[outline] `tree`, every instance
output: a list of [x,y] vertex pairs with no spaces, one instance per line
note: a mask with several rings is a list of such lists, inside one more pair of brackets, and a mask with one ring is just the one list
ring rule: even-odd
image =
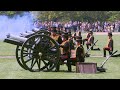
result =
[[13,16],[18,15],[22,16],[24,12],[30,12],[28,11],[0,11],[0,15],[5,15],[11,17],[15,17]]

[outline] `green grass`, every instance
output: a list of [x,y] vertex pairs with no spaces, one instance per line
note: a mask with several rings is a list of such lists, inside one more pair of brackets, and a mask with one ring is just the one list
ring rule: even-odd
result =
[[[28,70],[24,70],[24,69],[20,67],[15,58],[10,59],[4,58],[0,58],[0,79],[120,79],[120,58],[118,57],[111,57],[107,62],[104,67],[108,69],[107,70],[105,73],[87,74],[75,73],[75,66],[72,66],[72,71],[74,72],[67,72],[67,68],[66,65],[61,65],[61,69],[60,67],[61,72],[29,72]],[[15,55],[15,52],[16,46],[1,42],[0,43],[0,56]],[[98,47],[102,50],[100,51],[91,51],[89,52],[90,54],[95,56],[96,55],[102,56],[103,55],[103,51],[102,49],[106,44],[107,36],[95,36],[95,40],[99,40],[97,44],[96,43],[96,47]],[[97,63],[97,66],[101,66],[99,65],[106,59],[105,57],[97,58],[93,57],[85,58],[86,62],[93,62]],[[120,46],[119,37],[120,37],[119,35],[115,35],[113,36],[114,42],[114,50],[120,50]],[[84,45],[84,47],[86,51],[86,47]],[[117,52],[120,53],[120,51]],[[83,38],[85,37],[84,35]],[[108,51],[107,54],[108,56]]]
[[14,45],[10,45],[12,44],[5,43],[2,41],[0,41],[0,56],[3,56],[10,55],[8,56],[15,55],[16,46]]

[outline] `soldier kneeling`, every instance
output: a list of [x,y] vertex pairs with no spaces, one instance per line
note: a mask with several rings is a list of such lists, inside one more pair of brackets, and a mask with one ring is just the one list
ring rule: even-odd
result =
[[111,55],[113,51],[113,44],[112,33],[108,33],[108,38],[109,36],[107,46],[103,48],[104,56],[102,57],[106,57],[106,50],[109,51],[109,55]]

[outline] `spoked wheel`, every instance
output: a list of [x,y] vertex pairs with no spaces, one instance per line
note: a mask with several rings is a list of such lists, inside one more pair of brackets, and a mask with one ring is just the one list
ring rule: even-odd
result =
[[21,51],[21,59],[24,66],[27,67],[28,70],[32,72],[45,71],[50,71],[55,68],[59,61],[60,53],[59,47],[58,45],[53,39],[46,35],[42,35],[41,34],[37,35],[34,35],[29,38],[23,45]]
[[23,64],[21,60],[21,52],[20,54],[21,50],[22,47],[18,45],[17,44],[16,51],[16,59],[18,63],[23,69],[27,70],[25,66]]

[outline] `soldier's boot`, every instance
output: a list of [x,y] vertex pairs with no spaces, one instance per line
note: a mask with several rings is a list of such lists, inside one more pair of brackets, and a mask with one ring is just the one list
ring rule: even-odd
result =
[[83,42],[83,46],[85,42],[85,41],[84,39]]
[[89,45],[87,44],[86,43],[87,51],[89,49]]
[[67,60],[67,62],[68,72],[72,72],[72,69],[70,60]]
[[58,72],[59,72],[60,68],[60,64],[59,62],[56,66],[55,71]]
[[[97,50],[100,51],[100,48],[94,48],[93,50]],[[91,50],[92,50],[92,49]]]
[[[110,57],[120,57],[120,54],[115,54],[117,55],[113,55]],[[109,55],[113,54],[112,53],[112,51],[109,51]]]
[[103,53],[104,53],[103,57],[106,57],[106,51],[103,47]]
[[120,54],[115,54],[117,55],[112,55],[112,57],[120,57]]
[[109,51],[109,55],[113,54],[112,53],[112,51]]
[[92,46],[91,49],[92,50],[94,50]]

